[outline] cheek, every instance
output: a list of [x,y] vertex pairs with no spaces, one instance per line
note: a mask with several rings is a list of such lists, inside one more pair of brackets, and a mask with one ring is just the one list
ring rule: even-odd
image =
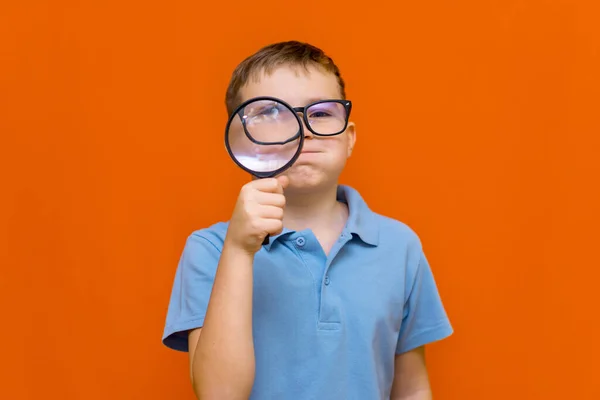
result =
[[322,165],[323,170],[329,173],[333,173],[338,174],[344,167],[349,157],[348,156],[347,148],[342,146],[336,146],[328,151]]
[[323,139],[322,145],[324,149],[325,149],[329,152],[337,154],[345,153],[349,146],[349,138],[344,134],[337,136]]
[[331,155],[331,156],[337,160],[344,160],[348,158],[350,154],[350,146],[347,140],[341,140],[331,144],[331,146],[329,146],[328,151]]

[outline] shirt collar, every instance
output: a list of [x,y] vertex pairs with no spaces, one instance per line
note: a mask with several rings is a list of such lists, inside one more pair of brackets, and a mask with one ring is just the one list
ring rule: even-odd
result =
[[[358,236],[364,242],[370,245],[377,246],[379,243],[379,229],[375,213],[371,210],[358,192],[354,189],[345,185],[338,185],[337,192],[337,200],[348,204],[349,214],[348,219],[343,232]],[[280,240],[296,232],[285,227],[280,234],[271,236],[268,244],[264,246],[268,252],[275,241]]]
[[378,221],[374,212],[370,209],[357,190],[345,185],[339,185],[337,191],[337,200],[347,203],[349,210],[349,214],[345,230],[351,234],[355,234],[365,243],[375,246],[379,245],[379,232]]

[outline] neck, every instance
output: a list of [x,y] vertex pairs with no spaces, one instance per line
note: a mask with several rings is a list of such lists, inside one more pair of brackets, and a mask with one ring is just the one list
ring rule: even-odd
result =
[[335,225],[344,224],[347,217],[345,206],[337,201],[337,185],[323,191],[310,193],[291,193],[286,196],[286,201],[284,217],[284,226],[289,229],[298,231],[310,228],[314,230]]

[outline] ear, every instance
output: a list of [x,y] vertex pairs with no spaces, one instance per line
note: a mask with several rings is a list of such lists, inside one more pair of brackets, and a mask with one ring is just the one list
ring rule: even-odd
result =
[[353,122],[349,122],[345,134],[346,132],[347,138],[347,157],[349,158],[351,155],[356,143],[356,127],[354,123]]

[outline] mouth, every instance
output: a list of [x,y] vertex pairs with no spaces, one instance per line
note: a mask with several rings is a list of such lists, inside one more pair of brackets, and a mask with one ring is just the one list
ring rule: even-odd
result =
[[307,154],[320,153],[319,151],[313,150],[303,150],[302,149],[301,154]]

